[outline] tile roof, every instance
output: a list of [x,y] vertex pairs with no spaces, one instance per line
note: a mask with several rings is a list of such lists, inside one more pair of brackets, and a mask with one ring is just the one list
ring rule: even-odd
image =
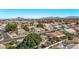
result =
[[52,32],[51,34],[56,37],[58,37],[65,36],[63,32],[55,31],[56,32]]

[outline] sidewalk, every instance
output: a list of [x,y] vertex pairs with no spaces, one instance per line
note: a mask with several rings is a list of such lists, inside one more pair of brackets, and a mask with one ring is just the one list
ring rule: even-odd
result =
[[79,49],[79,44],[78,44],[72,48],[70,49]]
[[[61,43],[65,41],[65,40],[63,40],[54,44],[53,44],[45,48],[45,49],[48,49],[49,47],[51,47]],[[66,39],[67,40],[67,39]]]

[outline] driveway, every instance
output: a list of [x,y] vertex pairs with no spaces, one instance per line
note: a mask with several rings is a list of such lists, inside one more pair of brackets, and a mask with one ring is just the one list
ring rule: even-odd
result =
[[0,29],[1,34],[2,33],[4,40],[2,41],[6,42],[11,41],[11,39],[9,35],[2,30]]

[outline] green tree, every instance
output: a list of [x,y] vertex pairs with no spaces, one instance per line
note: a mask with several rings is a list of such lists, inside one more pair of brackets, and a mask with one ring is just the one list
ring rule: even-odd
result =
[[16,31],[17,27],[17,24],[15,23],[10,24],[12,23],[8,23],[5,28],[5,29],[7,32],[12,31]]
[[39,27],[43,28],[45,26],[41,23],[39,23],[38,22],[37,27]]
[[32,27],[34,24],[33,20],[30,24]]
[[23,28],[25,31],[29,31],[29,29],[26,24]]
[[16,46],[15,47],[14,44],[16,45],[17,44],[17,43],[16,39],[12,39],[12,41],[8,43],[5,44],[6,48],[9,49],[16,49]]
[[79,22],[76,22],[76,25],[79,25]]
[[4,45],[7,47],[5,48],[10,49],[16,49],[16,47],[11,45],[8,43]]
[[17,40],[16,39],[12,39],[10,43],[8,44],[14,45],[12,44],[17,44]]
[[68,33],[66,33],[68,40],[73,40],[73,36],[75,35]]
[[43,40],[41,38],[38,34],[32,33],[30,34],[29,34],[24,38],[23,42],[18,45],[17,48],[37,48],[41,41]]
[[0,40],[2,38],[2,34],[0,32]]

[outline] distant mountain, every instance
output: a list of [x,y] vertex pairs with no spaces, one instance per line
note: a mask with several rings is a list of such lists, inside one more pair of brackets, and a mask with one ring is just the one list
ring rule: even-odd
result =
[[20,20],[18,21],[27,20],[45,20],[52,19],[56,20],[61,19],[79,19],[79,16],[74,16],[62,17],[56,17],[50,16],[52,17],[44,17],[35,19],[33,18],[34,19],[28,18],[24,18],[20,17],[14,18],[4,19],[0,19],[1,20],[6,20],[4,21],[8,20],[12,21],[11,20],[15,21],[18,20],[16,21]]
[[39,18],[42,19],[61,19],[63,17],[42,17],[44,18]]
[[26,18],[18,17],[14,19],[18,20],[24,20]]
[[65,17],[68,18],[79,18],[79,16],[67,16],[69,17]]

